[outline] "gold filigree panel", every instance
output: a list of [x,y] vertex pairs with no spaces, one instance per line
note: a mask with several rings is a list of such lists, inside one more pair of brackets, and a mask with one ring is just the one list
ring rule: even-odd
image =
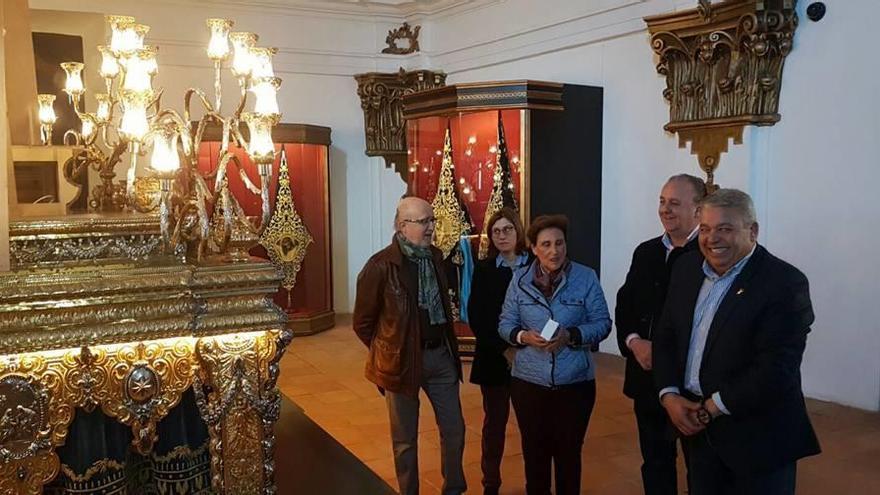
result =
[[286,151],[282,149],[279,171],[278,189],[276,196],[275,210],[268,226],[260,238],[260,243],[266,250],[273,263],[282,270],[284,277],[281,286],[287,290],[289,296],[296,283],[296,279],[306,255],[307,249],[314,240],[295,207],[291,189]]
[[456,192],[450,131],[448,128],[445,135],[443,154],[437,192],[432,202],[434,213],[437,220],[434,233],[434,245],[441,250],[443,258],[447,258],[459,242],[461,236],[469,234],[472,228],[462,203]]

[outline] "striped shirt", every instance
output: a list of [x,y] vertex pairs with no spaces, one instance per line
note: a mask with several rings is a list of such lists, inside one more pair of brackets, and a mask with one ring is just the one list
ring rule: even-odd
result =
[[[719,306],[737,277],[754,252],[755,246],[750,252],[722,275],[718,275],[705,260],[702,267],[705,277],[698,296],[694,311],[691,335],[689,345],[684,384],[686,389],[697,396],[704,396],[699,377],[702,360],[709,331]],[[712,394],[712,398],[715,403],[724,414],[730,414],[721,399],[720,393],[716,391]],[[668,387],[660,391],[660,397],[669,392],[677,393],[681,392],[675,387]]]

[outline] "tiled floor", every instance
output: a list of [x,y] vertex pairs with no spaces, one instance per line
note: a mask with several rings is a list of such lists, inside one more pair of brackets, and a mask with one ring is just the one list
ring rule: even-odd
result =
[[[396,489],[385,402],[374,386],[362,378],[366,350],[356,338],[345,320],[340,318],[341,323],[332,330],[314,336],[295,338],[283,360],[279,388],[304,409],[305,413]],[[813,422],[818,432],[824,453],[799,463],[798,495],[880,494],[880,415],[810,399],[808,403]],[[587,494],[634,495],[641,493],[640,462],[635,424],[630,401],[621,394],[623,363],[617,356],[598,354],[598,395],[584,447],[582,492]],[[466,382],[461,389],[462,405],[467,427],[464,463],[470,493],[481,493],[480,453],[481,399],[478,387]],[[422,395],[419,455],[422,494],[438,494],[441,483],[438,433],[430,406]],[[512,412],[502,470],[504,494],[524,494],[524,479],[519,435]],[[469,376],[469,366],[465,364],[465,375]]]

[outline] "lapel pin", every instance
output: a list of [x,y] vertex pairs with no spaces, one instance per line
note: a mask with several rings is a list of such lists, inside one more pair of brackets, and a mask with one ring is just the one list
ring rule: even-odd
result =
[[740,295],[744,294],[745,291],[744,288],[739,288],[737,292],[736,291],[736,295]]

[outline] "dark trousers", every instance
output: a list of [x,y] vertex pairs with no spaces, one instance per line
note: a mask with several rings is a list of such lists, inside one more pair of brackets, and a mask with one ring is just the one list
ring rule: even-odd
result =
[[508,421],[510,408],[510,388],[508,384],[493,386],[481,385],[484,419],[482,429],[482,448],[481,465],[483,477],[482,483],[485,488],[498,488],[501,484],[500,468],[505,444],[506,425]]
[[644,491],[646,495],[677,495],[676,447],[677,437],[665,411],[654,394],[649,398],[641,398],[634,400],[634,411],[637,423],[639,436],[639,443],[643,461],[641,469]]
[[794,495],[796,483],[796,462],[792,462],[769,472],[741,474],[735,473],[724,464],[711,444],[711,434],[704,431],[686,440],[689,446],[689,465],[688,470],[691,489],[690,495]]
[[594,380],[551,388],[533,384],[512,377],[510,393],[521,434],[526,480],[526,494],[531,495],[549,495],[551,484],[551,462],[554,468],[556,495],[574,495],[580,493],[581,471],[581,450],[596,396],[596,385]]

